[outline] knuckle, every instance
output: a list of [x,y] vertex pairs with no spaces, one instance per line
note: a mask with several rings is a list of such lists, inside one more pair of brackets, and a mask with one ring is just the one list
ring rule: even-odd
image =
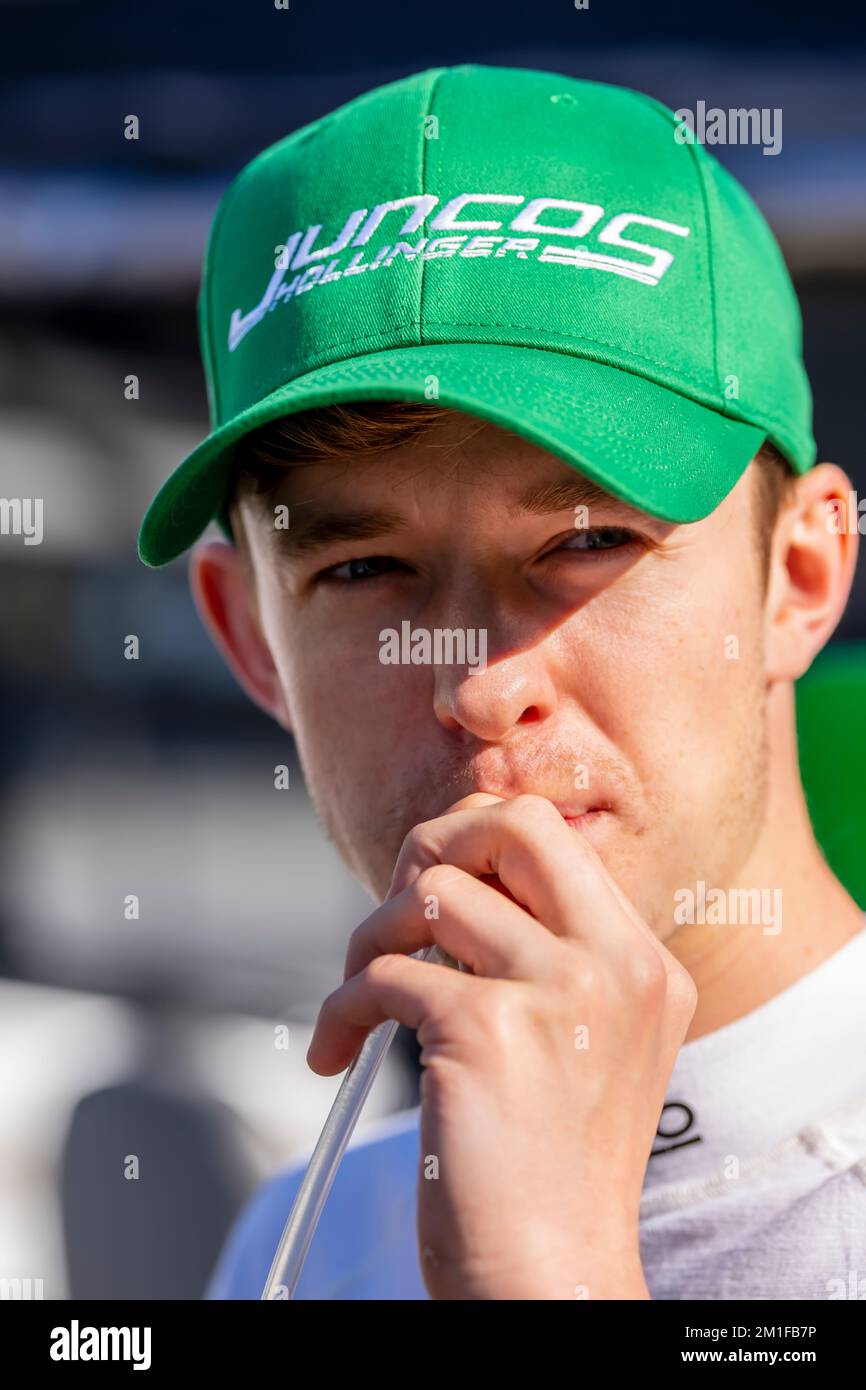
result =
[[434,817],[417,823],[407,834],[404,841],[404,845],[421,846],[425,847],[430,845],[434,840],[437,832],[440,828],[441,817]]
[[530,793],[525,793],[517,796],[507,803],[502,813],[510,836],[514,843],[530,850],[537,846],[539,840],[550,834],[552,829],[561,827],[562,821],[558,811],[546,798]]
[[455,876],[455,870],[453,866],[437,863],[426,867],[420,872],[415,881],[414,886],[417,895],[422,902],[427,897],[431,895],[439,897],[453,883]]
[[346,962],[357,959],[363,948],[365,937],[364,922],[353,929],[349,937],[346,950]]
[[630,961],[629,974],[631,987],[645,1002],[661,1006],[668,996],[669,986],[668,971],[659,953],[651,948],[634,955]]
[[505,813],[508,819],[519,825],[544,823],[549,824],[554,817],[559,821],[559,814],[548,798],[532,793],[520,793],[509,802]]
[[425,844],[429,833],[429,822],[420,822],[413,826],[406,834],[402,842],[398,856],[398,863],[402,860],[413,855],[421,845]]
[[500,982],[480,980],[469,999],[461,999],[452,1022],[454,1027],[467,1038],[472,1038],[474,1047],[482,1052],[500,1052],[514,1042],[518,1027],[515,1012],[515,1001],[502,986]]
[[597,961],[581,947],[568,943],[562,953],[562,964],[556,971],[568,994],[582,998],[595,998],[599,996],[602,986],[601,971]]
[[365,983],[375,986],[392,978],[401,960],[405,958],[393,953],[385,953],[377,956],[367,964],[362,973]]
[[697,987],[691,975],[684,967],[677,965],[670,973],[668,989],[669,998],[673,1007],[689,1022],[693,1016],[698,1003],[698,992]]
[[479,990],[475,1013],[476,1026],[495,1049],[502,1049],[513,1044],[517,1031],[517,1022],[515,1016],[515,1002],[504,989],[494,987]]

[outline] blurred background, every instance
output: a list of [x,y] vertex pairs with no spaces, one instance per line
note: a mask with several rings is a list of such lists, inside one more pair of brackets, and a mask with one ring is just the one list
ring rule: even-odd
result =
[[[862,368],[866,352],[866,15],[839,5],[646,5],[635,0],[536,0],[532,5],[438,0],[435,6],[333,4],[158,0],[148,3],[0,3],[0,495],[45,498],[45,539],[37,547],[0,535],[0,1278],[40,1281],[44,1298],[199,1298],[234,1215],[262,1178],[313,1145],[338,1084],[311,1075],[305,1049],[321,999],[340,982],[346,936],[373,906],[322,837],[286,737],[240,693],[201,630],[189,597],[184,560],[155,573],[139,564],[134,547],[140,516],[158,485],[208,428],[196,337],[195,298],[205,237],[220,194],[239,168],[264,146],[370,87],[437,64],[471,61],[542,68],[629,85],[677,107],[781,107],[783,151],[768,157],[758,145],[713,149],[750,190],[780,239],[801,299],[820,457],[842,464],[863,494]],[[363,1117],[365,1121],[418,1103],[417,1047],[403,1029]],[[864,566],[834,646],[859,658],[866,635]],[[274,766],[289,765],[290,790],[274,790]],[[128,633],[140,636],[140,660],[122,657]],[[124,118],[139,116],[140,139],[124,140]],[[124,398],[129,374],[140,378],[139,400]],[[129,1155],[141,1163],[137,1183],[123,1176]]]

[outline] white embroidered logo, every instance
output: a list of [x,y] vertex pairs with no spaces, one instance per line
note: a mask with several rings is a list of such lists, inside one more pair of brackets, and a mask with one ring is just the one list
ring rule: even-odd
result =
[[[323,226],[309,225],[305,233],[295,232],[279,250],[274,270],[260,303],[245,314],[235,308],[229,324],[228,347],[231,352],[267,313],[295,296],[347,277],[391,266],[398,257],[407,262],[455,256],[528,259],[532,255],[539,261],[616,274],[655,287],[674,261],[673,252],[623,235],[631,227],[647,227],[679,237],[689,236],[690,227],[634,212],[617,213],[604,222],[606,209],[595,203],[539,196],[527,202],[524,194],[462,193],[451,199],[428,223],[428,232],[455,233],[431,239],[423,235],[413,244],[400,239],[419,231],[440,200],[432,194],[412,195],[352,211],[332,245],[312,250]],[[397,240],[380,246],[371,260],[365,261],[362,249],[341,263],[339,253],[365,247],[388,214],[410,208],[396,234]],[[500,220],[457,220],[467,204],[506,204],[523,205],[499,235],[480,235],[503,229]],[[543,237],[585,239],[593,231],[595,244],[639,253],[648,260],[636,260],[554,240],[542,242]],[[564,209],[577,215],[571,226],[546,225],[541,218],[551,209]],[[295,272],[294,279],[286,283],[288,272]]]

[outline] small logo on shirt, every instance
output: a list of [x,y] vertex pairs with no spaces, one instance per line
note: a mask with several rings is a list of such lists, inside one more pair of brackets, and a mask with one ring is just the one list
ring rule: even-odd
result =
[[650,1158],[656,1157],[664,1153],[696,1143],[703,1142],[702,1136],[698,1133],[691,1133],[696,1123],[694,1112],[685,1102],[666,1102],[663,1107],[657,1131],[657,1143],[651,1152]]

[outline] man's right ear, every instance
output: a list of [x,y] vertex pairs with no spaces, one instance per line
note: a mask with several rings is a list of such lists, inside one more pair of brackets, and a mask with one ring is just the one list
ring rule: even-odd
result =
[[233,674],[249,697],[289,732],[291,726],[278,674],[260,627],[254,585],[237,548],[225,540],[208,540],[197,543],[191,554],[189,565],[190,587],[199,616]]

